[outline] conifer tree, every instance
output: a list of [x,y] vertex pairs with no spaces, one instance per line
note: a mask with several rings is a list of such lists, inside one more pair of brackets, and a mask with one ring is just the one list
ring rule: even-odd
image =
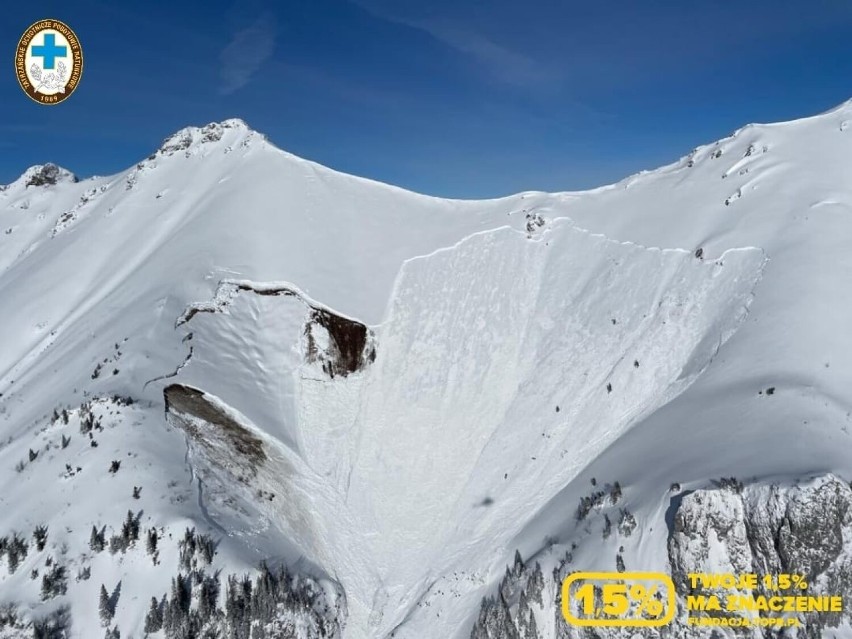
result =
[[36,547],[39,552],[43,551],[45,547],[46,543],[48,530],[47,526],[40,525],[36,527],[33,533],[34,538],[36,543]]
[[105,530],[98,531],[97,527],[93,526],[90,537],[89,545],[91,550],[96,553],[103,551],[105,547]]
[[102,584],[99,597],[99,615],[103,626],[108,626],[114,615],[114,611],[110,597],[104,585]]
[[526,626],[526,634],[523,639],[539,639],[539,636],[536,622],[534,614],[530,610],[529,620]]
[[536,562],[529,579],[527,586],[529,600],[540,606],[543,606],[543,600],[542,595],[544,587],[544,579],[541,567],[539,562]]
[[155,597],[152,597],[148,613],[147,613],[144,626],[144,632],[149,634],[151,633],[158,632],[163,626],[163,618],[162,609],[159,603]]
[[157,552],[158,539],[158,535],[155,527],[148,530],[146,538],[146,550],[149,555],[153,555]]

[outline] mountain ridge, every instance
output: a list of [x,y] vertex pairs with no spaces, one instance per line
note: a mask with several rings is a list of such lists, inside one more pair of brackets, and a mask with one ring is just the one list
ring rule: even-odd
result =
[[[665,519],[671,484],[693,491],[722,476],[794,478],[825,469],[850,478],[849,427],[852,339],[837,330],[852,314],[836,297],[852,272],[843,244],[852,223],[851,101],[825,114],[776,127],[749,127],[663,167],[588,192],[527,193],[484,201],[432,198],[324,169],[279,150],[238,121],[179,130],[148,158],[115,176],[4,189],[0,197],[0,305],[9,339],[0,350],[0,421],[5,441],[0,460],[20,489],[0,499],[7,511],[0,538],[16,539],[47,523],[51,532],[47,548],[0,567],[0,594],[33,620],[59,602],[69,605],[77,638],[102,633],[97,589],[123,584],[110,622],[128,636],[142,632],[149,598],[169,594],[175,567],[185,568],[179,539],[185,526],[216,537],[217,557],[197,564],[191,587],[203,591],[215,569],[227,576],[255,570],[261,560],[304,567],[312,609],[305,619],[282,603],[280,621],[313,627],[303,636],[467,638],[476,627],[479,601],[495,592],[514,553],[542,565],[544,598],[534,613],[538,639],[574,637],[559,620],[550,576],[578,567],[657,569],[669,568]],[[236,415],[274,451],[254,476],[240,475],[221,414]],[[330,363],[347,351],[343,333],[313,316],[317,309],[366,327],[376,360],[343,374]],[[170,417],[163,393],[175,385],[202,393],[223,410]],[[32,571],[49,572],[48,554],[68,571],[91,574],[44,601]],[[159,560],[121,531],[133,523],[158,535]],[[88,531],[103,527],[116,538],[114,554],[91,550]],[[588,496],[596,478],[618,497],[611,509]],[[498,613],[502,623],[517,613],[516,590],[508,613]],[[208,433],[205,447],[192,442],[191,432]],[[602,538],[605,514],[617,532]],[[236,621],[211,615],[219,630]],[[593,507],[578,520],[578,503]],[[264,295],[278,287],[297,294]]]
[[[153,157],[156,153],[184,136],[189,136],[193,144],[197,144],[199,139],[203,142],[206,133],[234,129],[250,134],[254,134],[271,147],[298,161],[317,166],[336,174],[404,191],[411,194],[442,200],[461,201],[490,201],[503,200],[517,196],[547,193],[546,191],[522,191],[492,198],[448,198],[415,191],[377,179],[336,170],[321,163],[292,153],[270,141],[267,135],[251,126],[241,117],[230,117],[219,121],[212,121],[204,125],[189,125],[181,128],[165,138],[161,144],[149,157]],[[736,129],[729,135],[718,140],[697,146],[692,152],[736,137],[749,129],[765,127],[778,127],[797,124],[834,115],[848,110],[852,111],[852,98],[816,114],[803,116],[787,120],[768,122],[751,122]],[[587,193],[614,186],[635,177],[661,170],[677,163],[677,161],[656,168],[643,170],[626,176],[614,182],[587,189],[577,190],[551,191],[550,193]],[[71,172],[51,162],[30,166],[16,179],[5,185],[0,184],[0,190],[14,184],[26,175],[28,171],[50,165],[56,166],[66,172]],[[103,176],[94,175],[81,180],[97,179]],[[119,171],[111,176],[119,175],[125,171]],[[679,159],[687,158],[689,153]]]

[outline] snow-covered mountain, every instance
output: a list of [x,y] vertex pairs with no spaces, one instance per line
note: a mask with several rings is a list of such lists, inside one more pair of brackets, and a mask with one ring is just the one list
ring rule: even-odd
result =
[[[722,564],[798,567],[796,554],[744,553],[745,540],[781,534],[784,523],[819,512],[837,541],[806,569],[839,589],[852,544],[847,479],[851,478],[852,306],[844,298],[852,274],[852,101],[824,114],[784,124],[750,125],[667,166],[594,191],[551,194],[530,192],[488,201],[441,200],[339,173],[287,154],[236,119],[177,132],[149,157],[122,174],[81,180],[54,165],[34,167],[0,190],[0,427],[0,471],[6,479],[0,499],[0,636],[103,637],[341,637],[345,639],[591,636],[562,622],[556,595],[561,577],[573,570],[715,570]],[[751,532],[709,552],[696,542],[720,519]],[[825,487],[837,484],[842,505],[819,510]],[[651,636],[711,636],[677,625]],[[825,622],[850,636],[847,616]],[[777,509],[761,510],[762,496],[772,493]]]

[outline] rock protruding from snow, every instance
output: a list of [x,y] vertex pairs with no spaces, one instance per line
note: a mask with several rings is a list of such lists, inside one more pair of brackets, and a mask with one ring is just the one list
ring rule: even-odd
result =
[[170,156],[180,151],[184,151],[197,144],[207,144],[220,141],[228,130],[234,130],[245,134],[254,133],[243,120],[234,118],[217,123],[213,122],[201,127],[188,127],[181,129],[164,140],[155,155],[161,155]]
[[304,361],[310,364],[317,363],[329,377],[346,376],[361,370],[375,360],[375,341],[372,331],[363,323],[336,312],[312,300],[296,287],[286,283],[258,283],[247,281],[225,280],[220,283],[213,300],[190,305],[178,319],[175,326],[186,324],[199,313],[215,313],[225,311],[240,293],[252,293],[258,297],[282,297],[295,299],[299,306],[309,311],[303,322],[304,348]]
[[[686,611],[686,597],[716,595],[723,606],[730,596],[753,597],[781,595],[840,596],[847,599],[852,593],[852,492],[848,483],[830,474],[794,484],[744,484],[734,478],[724,478],[711,487],[673,495],[668,545],[669,570],[676,587],[678,609],[671,625],[644,631],[640,636],[655,639],[762,639],[766,637],[805,638],[844,636],[842,630],[849,627],[850,612],[798,614],[800,627],[787,629],[783,634],[769,634],[759,627],[739,627],[688,625],[688,617],[709,616],[750,618],[757,613],[729,610],[714,612]],[[564,623],[559,597],[562,579],[584,567],[573,558],[576,543],[565,542],[539,555],[544,568],[543,580],[537,565],[531,580],[527,571],[508,566],[499,587],[483,599],[469,635],[471,639],[494,639],[503,637],[573,639],[631,639],[637,636],[629,627],[584,628]],[[758,574],[757,589],[692,588],[689,574]],[[779,574],[802,575],[809,587],[778,592],[765,589],[762,576]],[[538,628],[539,634],[530,633],[530,626]],[[564,559],[559,555],[568,546]],[[777,617],[778,613],[769,613],[764,616]],[[581,541],[582,532],[573,541]]]
[[[228,449],[234,459],[238,459],[240,468],[255,472],[256,466],[268,459],[262,441],[221,405],[210,398],[200,390],[174,383],[163,390],[167,416],[181,417],[179,421],[187,435],[197,440],[200,445],[209,447],[214,445]],[[201,428],[202,423],[207,430]]]
[[309,321],[304,328],[307,341],[306,359],[309,363],[318,362],[329,377],[344,376],[357,372],[375,359],[375,349],[372,343],[372,335],[368,328],[363,324],[321,308],[312,308]]
[[[768,596],[776,593],[763,591],[762,586],[755,592],[693,590],[686,576],[691,573],[716,573],[774,575],[781,573],[803,576],[810,588],[801,594],[852,596],[852,490],[848,484],[833,475],[825,475],[794,486],[768,485],[744,486],[740,483],[727,481],[717,488],[700,490],[684,495],[676,511],[668,546],[672,574],[681,602],[689,594],[717,595],[721,599],[731,594]],[[850,617],[848,612],[799,616],[803,628],[809,628],[808,637],[817,636],[823,628],[835,628]],[[710,628],[688,628],[677,625],[671,636],[700,637],[710,636]],[[738,628],[738,636],[763,637],[762,631],[756,627],[751,635]],[[686,614],[676,615],[676,625],[686,619]]]
[[64,182],[75,183],[79,180],[73,173],[53,163],[47,163],[43,165],[36,165],[29,168],[24,173],[16,182],[20,182],[26,187],[35,187],[52,186]]

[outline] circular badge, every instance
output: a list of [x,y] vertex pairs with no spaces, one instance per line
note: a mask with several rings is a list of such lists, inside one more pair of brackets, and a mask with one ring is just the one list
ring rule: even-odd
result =
[[16,74],[20,86],[31,99],[42,104],[57,104],[68,98],[78,86],[83,71],[83,56],[79,40],[73,30],[64,23],[53,19],[45,19],[35,23],[26,30],[19,41],[15,57]]

